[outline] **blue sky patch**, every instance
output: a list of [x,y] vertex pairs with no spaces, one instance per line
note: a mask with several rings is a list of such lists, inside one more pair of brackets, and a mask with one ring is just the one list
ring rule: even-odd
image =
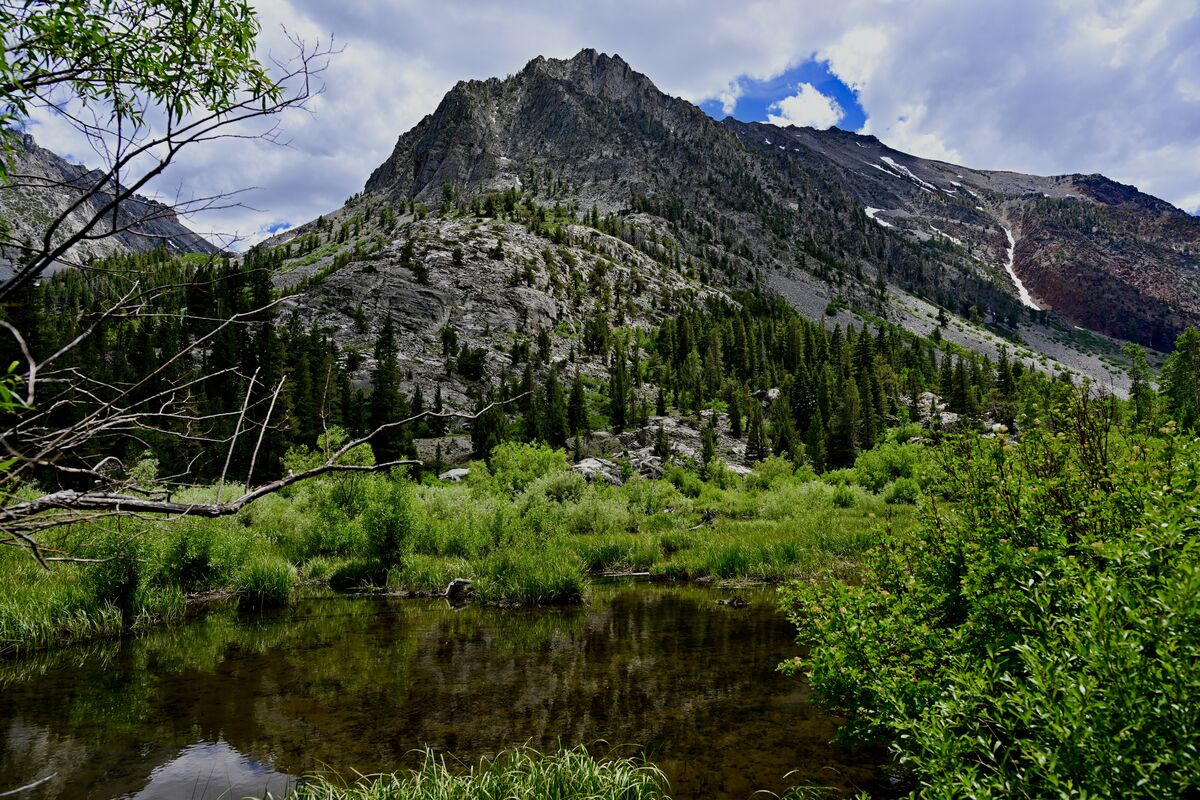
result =
[[[809,60],[786,71],[777,77],[764,81],[743,76],[736,79],[742,90],[732,116],[739,120],[747,122],[766,122],[771,105],[797,93],[799,85],[803,83],[811,84],[820,93],[835,100],[845,114],[836,127],[855,132],[865,123],[866,117],[855,93],[829,70],[827,61]],[[710,98],[700,103],[698,107],[718,120],[726,117],[720,99]]]

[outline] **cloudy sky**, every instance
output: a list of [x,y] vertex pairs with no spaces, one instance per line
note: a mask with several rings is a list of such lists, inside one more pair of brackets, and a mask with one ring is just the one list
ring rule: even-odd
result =
[[[284,118],[288,147],[252,142],[221,143],[195,150],[156,185],[159,192],[205,194],[255,186],[244,198],[253,208],[211,213],[190,221],[198,229],[262,238],[264,232],[303,222],[342,204],[389,154],[397,136],[432,111],[455,81],[513,74],[534,56],[569,57],[584,46],[619,55],[669,93],[694,101],[713,116],[860,130],[900,150],[977,167],[1041,173],[1100,172],[1193,211],[1200,211],[1200,4],[1192,0],[816,0],[635,0],[441,0],[436,3],[414,0],[257,0],[264,52],[285,53],[283,27],[310,40],[332,35],[341,49],[324,74],[325,90],[308,111]],[[43,144],[85,162],[94,159],[44,114],[31,129]]]

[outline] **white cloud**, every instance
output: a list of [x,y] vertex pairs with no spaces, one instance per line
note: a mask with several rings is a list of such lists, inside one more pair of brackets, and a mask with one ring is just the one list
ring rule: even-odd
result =
[[716,99],[721,103],[722,111],[726,116],[732,115],[735,111],[737,102],[743,92],[743,87],[739,81],[731,81],[728,86],[717,94]]
[[783,126],[792,125],[825,129],[837,124],[844,116],[844,111],[835,100],[824,95],[809,83],[800,83],[796,94],[771,104],[768,110],[768,120],[771,124]]
[[[977,167],[1045,173],[1100,172],[1186,207],[1196,207],[1200,173],[1200,4],[1178,0],[916,0],[900,3],[853,0],[824,4],[777,0],[688,0],[595,0],[587,5],[543,0],[448,0],[435,4],[406,0],[358,0],[350,4],[319,0],[253,0],[263,22],[263,47],[284,53],[281,25],[310,38],[333,33],[346,48],[325,74],[326,90],[309,114],[290,114],[283,121],[288,147],[230,140],[195,149],[156,182],[158,192],[202,195],[253,186],[242,198],[251,209],[230,209],[191,220],[202,229],[254,235],[274,222],[301,223],[340,205],[390,153],[397,136],[434,110],[444,93],[460,79],[510,75],[535,56],[569,57],[584,46],[619,54],[668,93],[692,100],[716,99],[731,111],[741,90],[739,78],[770,79],[814,57],[828,60],[834,72],[856,91],[868,118],[865,128],[896,148]],[[830,110],[802,88],[796,96],[781,101],[776,118],[824,125]],[[70,141],[47,130],[55,121],[44,120],[35,135],[44,143]]]

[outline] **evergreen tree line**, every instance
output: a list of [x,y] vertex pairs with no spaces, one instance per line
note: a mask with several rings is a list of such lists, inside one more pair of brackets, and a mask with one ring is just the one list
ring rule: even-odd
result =
[[[475,411],[487,411],[469,425],[476,455],[486,458],[496,444],[510,438],[575,448],[594,431],[646,426],[653,415],[691,416],[698,422],[704,410],[721,412],[720,422],[731,436],[745,440],[750,461],[780,454],[820,470],[851,466],[858,453],[875,446],[889,426],[928,418],[942,408],[931,407],[932,394],[950,412],[1014,425],[1021,380],[1045,380],[1001,350],[998,360],[958,351],[887,325],[829,328],[801,317],[781,298],[750,292],[674,311],[655,330],[614,329],[603,314],[585,327],[566,360],[554,361],[549,330],[513,345],[511,368],[492,389],[479,351],[460,345],[451,327],[442,332],[447,365],[476,386]],[[132,389],[125,406],[147,401],[176,386],[174,412],[191,418],[154,420],[133,436],[115,432],[94,451],[63,455],[90,464],[114,455],[128,466],[150,451],[160,464],[160,474],[182,476],[188,483],[217,479],[224,467],[228,441],[236,429],[243,431],[230,456],[230,479],[244,480],[253,458],[255,482],[278,476],[285,453],[295,445],[312,446],[326,427],[338,425],[354,436],[425,411],[444,411],[441,384],[406,392],[394,321],[384,318],[374,341],[369,387],[355,387],[352,376],[362,371],[363,353],[341,349],[320,326],[305,326],[294,313],[281,318],[269,277],[286,256],[279,250],[254,249],[239,258],[171,257],[161,250],[112,258],[89,270],[67,270],[28,288],[5,316],[26,334],[36,357],[46,357],[96,324],[96,329],[55,364],[56,374],[41,386],[38,408],[51,409],[48,424],[65,427],[119,389]],[[1142,425],[1160,424],[1164,417],[1195,430],[1200,425],[1200,331],[1181,335],[1175,353],[1165,362],[1162,392],[1155,391],[1154,376],[1138,348],[1128,348],[1133,380],[1131,415]],[[414,456],[413,439],[447,433],[448,423],[436,418],[387,427],[372,442],[378,462]],[[103,316],[136,283],[151,313]],[[588,379],[580,359],[599,359],[604,364],[605,380]],[[706,455],[714,453],[717,413],[704,433]],[[6,341],[1,355],[10,361],[20,357]],[[186,359],[173,356],[201,340]],[[253,450],[270,411],[257,458]],[[274,387],[284,380],[284,389],[273,398]]]
[[[119,405],[151,412],[140,429],[115,431],[85,451],[65,452],[58,457],[87,466],[113,455],[128,467],[147,454],[159,460],[159,473],[191,483],[218,479],[229,455],[228,479],[260,482],[280,475],[285,452],[295,445],[313,446],[325,428],[336,425],[357,436],[423,409],[422,397],[403,394],[393,326],[388,319],[376,341],[372,390],[354,386],[350,377],[363,367],[361,353],[341,350],[324,328],[303,324],[295,313],[280,317],[270,277],[284,256],[279,250],[253,249],[240,258],[170,257],[163,249],[107,259],[86,270],[67,270],[29,287],[4,316],[24,333],[35,358],[43,359],[95,325],[95,329],[54,363],[52,372],[40,381],[37,408],[50,411],[45,424],[63,429],[122,392],[129,392]],[[427,425],[389,428],[373,444],[380,461],[412,455],[412,435],[429,433]],[[104,314],[132,289],[131,303],[145,301],[140,313]],[[21,358],[16,345],[6,340],[1,356],[8,362]],[[154,416],[168,392],[174,399],[169,416]],[[227,443],[237,429],[241,433],[230,455]],[[248,390],[251,398],[241,414]]]

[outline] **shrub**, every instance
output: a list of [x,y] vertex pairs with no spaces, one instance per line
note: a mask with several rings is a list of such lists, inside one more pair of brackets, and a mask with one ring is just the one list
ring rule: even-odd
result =
[[1110,418],[1084,393],[1064,385],[1039,419],[1026,422],[1020,445],[966,435],[945,445],[941,458],[946,488],[958,500],[955,508],[935,507],[914,537],[893,537],[871,555],[860,584],[791,584],[784,599],[808,655],[789,665],[806,669],[818,698],[850,718],[841,735],[888,741],[917,784],[914,793],[931,797],[1180,797],[1200,789],[1200,727],[1196,715],[1194,666],[1200,658],[1200,554],[1195,499],[1200,491],[1200,443],[1167,435],[1158,440],[1119,441],[1113,435]]
[[920,485],[912,478],[899,478],[887,486],[884,493],[885,502],[889,504],[915,504],[920,496]]
[[629,509],[646,516],[664,513],[669,510],[677,512],[689,510],[691,504],[673,484],[662,481],[636,478],[624,484],[620,491],[625,495]]
[[362,525],[367,545],[371,555],[387,567],[398,565],[409,546],[416,524],[416,518],[413,507],[411,488],[399,480],[388,480],[377,487],[369,499],[367,508],[362,515]]
[[570,470],[561,470],[544,474],[532,482],[525,493],[532,495],[539,495],[549,501],[561,504],[566,503],[577,502],[582,498],[588,487],[586,479],[577,472]]
[[887,441],[897,444],[906,444],[915,439],[925,439],[927,436],[927,432],[921,424],[917,422],[910,422],[892,429],[887,433]]
[[136,602],[139,588],[153,575],[152,563],[154,556],[146,537],[109,534],[100,539],[95,550],[88,553],[98,562],[89,565],[87,574],[90,592],[97,602],[110,604],[119,610],[127,626],[131,625],[137,614]]
[[849,486],[843,485],[838,485],[831,494],[831,501],[834,506],[838,508],[847,509],[853,507],[856,501],[856,496],[854,491]]
[[528,487],[535,480],[553,472],[567,470],[568,459],[565,451],[553,449],[543,444],[525,444],[509,441],[497,445],[493,450],[491,456],[491,469],[494,481],[499,488],[511,494],[519,493]]
[[703,482],[698,475],[691,471],[677,465],[669,465],[664,474],[664,478],[677,488],[680,493],[686,497],[694,499],[700,496],[704,488]]
[[761,489],[766,489],[778,482],[792,477],[796,473],[796,469],[792,462],[783,456],[772,455],[756,465],[748,481],[751,486]]
[[901,478],[913,478],[916,474],[919,462],[923,455],[923,449],[917,445],[886,443],[859,455],[855,462],[854,470],[855,476],[853,481],[875,493],[881,492],[888,483]]
[[295,568],[281,557],[259,555],[252,558],[237,574],[234,584],[234,592],[240,609],[256,611],[287,605],[291,600],[296,578]]

